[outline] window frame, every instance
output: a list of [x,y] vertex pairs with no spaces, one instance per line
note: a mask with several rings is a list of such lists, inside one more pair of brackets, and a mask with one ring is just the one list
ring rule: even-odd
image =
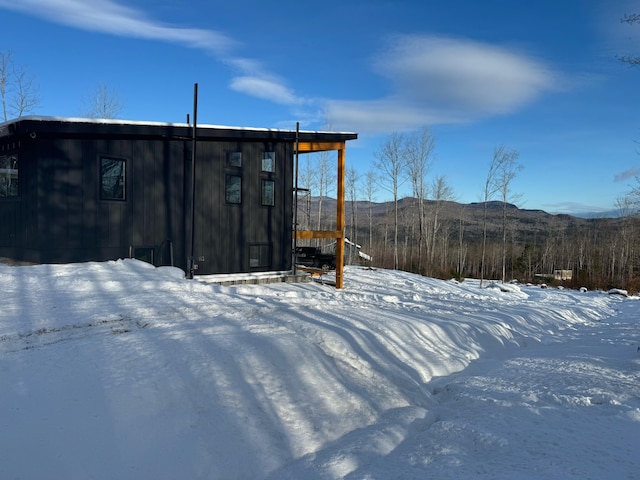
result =
[[[275,180],[269,179],[261,179],[261,206],[274,207],[275,205]],[[267,184],[271,185],[270,193],[266,186]],[[266,197],[267,193],[271,194],[270,195],[270,199]]]
[[276,153],[273,149],[268,151],[263,151],[262,159],[261,164],[261,172],[268,173],[276,173]]
[[[12,158],[15,160],[14,166],[17,168],[13,169],[9,164],[6,168],[0,167],[4,170],[8,171],[5,173],[0,173],[0,180],[8,179],[7,186],[7,195],[0,195],[0,201],[9,201],[19,199],[21,193],[20,180],[20,171],[21,169],[19,153],[5,153],[0,155],[0,159],[7,159],[10,163]],[[15,170],[15,182],[12,178],[12,171]],[[15,193],[11,193],[13,189]],[[13,184],[15,187],[11,188]]]
[[[106,155],[101,155],[99,158],[98,169],[99,167],[99,197],[101,201],[114,202],[126,202],[128,198],[127,192],[128,176],[127,159],[121,157]],[[103,161],[109,161],[120,162],[122,166],[121,176],[122,180],[121,190],[122,196],[105,195],[106,190],[104,181],[105,177],[105,172],[103,168]]]
[[[273,249],[273,245],[269,243],[254,243],[248,245],[248,253],[249,269],[261,269],[270,268],[272,265]],[[258,255],[252,255],[254,250],[254,249],[258,249]],[[251,263],[255,260],[259,263]]]
[[243,165],[242,164],[242,151],[227,151],[226,153],[225,166],[229,168],[236,168],[241,169]]
[[[227,173],[225,175],[225,183],[224,187],[225,197],[225,205],[242,205],[242,176],[237,174]],[[237,201],[233,199],[230,194],[230,187],[233,187],[230,183],[230,179],[237,179],[239,186],[238,185]]]

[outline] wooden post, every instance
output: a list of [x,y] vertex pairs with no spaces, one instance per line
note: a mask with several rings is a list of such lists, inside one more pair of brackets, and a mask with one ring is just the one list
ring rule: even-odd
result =
[[344,271],[345,231],[345,174],[346,142],[300,142],[297,151],[307,153],[326,151],[337,151],[338,156],[337,177],[337,200],[336,223],[336,230],[328,230],[322,231],[310,230],[306,231],[294,230],[293,235],[298,239],[332,238],[336,240],[336,288],[340,289],[344,287],[344,283],[343,279]]
[[343,143],[342,148],[338,149],[337,187],[337,198],[336,229],[339,233],[339,236],[336,240],[336,288],[343,289],[344,254],[345,244],[345,147]]

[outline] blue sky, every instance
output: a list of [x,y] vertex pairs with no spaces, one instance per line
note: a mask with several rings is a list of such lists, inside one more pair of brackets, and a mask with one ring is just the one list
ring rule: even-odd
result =
[[[312,3],[296,1],[108,0],[0,0],[0,52],[11,52],[15,63],[29,71],[36,79],[42,101],[34,115],[81,116],[88,96],[102,83],[117,92],[123,103],[122,119],[183,122],[193,106],[193,83],[199,84],[198,123],[275,128],[327,129],[357,132],[360,139],[348,144],[347,163],[362,175],[372,168],[375,153],[388,135],[429,127],[435,136],[435,162],[431,175],[445,175],[459,202],[479,201],[494,147],[501,145],[518,151],[523,168],[512,185],[521,207],[566,213],[610,210],[640,174],[640,88],[640,70],[621,65],[615,55],[640,54],[640,24],[633,27],[619,21],[625,13],[640,12],[640,0],[541,0],[528,2],[508,0],[330,0]],[[387,194],[380,189],[376,199],[385,201]]]

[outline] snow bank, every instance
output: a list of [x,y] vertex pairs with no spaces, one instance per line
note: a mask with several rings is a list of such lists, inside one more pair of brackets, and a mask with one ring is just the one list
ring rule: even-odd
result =
[[[563,345],[602,326],[630,302],[623,297],[512,286],[481,289],[476,281],[446,282],[395,271],[347,268],[345,290],[314,283],[224,286],[186,280],[179,269],[157,268],[132,259],[115,262],[0,268],[3,308],[0,314],[0,406],[2,410],[0,460],[6,478],[288,478],[423,478],[435,473],[439,478],[455,464],[451,478],[474,471],[492,450],[497,468],[508,468],[501,454],[519,455],[504,437],[512,425],[504,424],[498,432],[484,435],[470,419],[455,421],[460,409],[471,404],[470,382],[450,383],[453,378],[497,359],[510,359],[519,352]],[[553,371],[553,362],[536,363],[533,358],[504,368],[504,393],[515,389],[516,384]],[[637,403],[604,393],[577,399],[569,393],[566,402],[620,402],[628,422],[640,422]],[[475,394],[491,396],[497,378],[474,386]],[[529,395],[563,403],[563,392],[535,392]],[[532,453],[523,465],[542,466]],[[474,441],[481,446],[481,454],[472,453]],[[519,380],[516,371],[528,372]],[[497,399],[492,408],[502,411]]]

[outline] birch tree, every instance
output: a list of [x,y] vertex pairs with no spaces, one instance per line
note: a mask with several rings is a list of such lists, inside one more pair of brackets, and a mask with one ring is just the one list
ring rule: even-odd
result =
[[435,147],[435,139],[430,130],[426,127],[421,130],[412,134],[406,139],[404,149],[405,149],[407,165],[407,172],[411,180],[414,197],[417,199],[418,213],[418,269],[422,273],[423,263],[423,257],[425,242],[425,201],[427,194],[427,184],[426,177],[433,164],[433,154]]
[[376,173],[370,170],[365,174],[364,195],[368,205],[368,215],[369,231],[368,248],[367,252],[371,257],[373,250],[373,202],[375,201],[376,185]]
[[508,149],[503,146],[498,146],[494,153],[494,160],[497,162],[496,187],[500,194],[502,205],[502,281],[504,284],[506,277],[506,253],[507,231],[507,204],[515,202],[518,197],[512,193],[511,186],[513,181],[522,168],[518,162],[519,152],[512,149]]
[[353,257],[355,246],[358,242],[357,233],[358,224],[357,219],[357,189],[358,175],[355,169],[352,167],[347,169],[346,174],[346,189],[347,197],[350,203],[351,210],[350,221],[350,240],[353,244],[350,249],[349,254],[349,263],[353,265]]
[[318,193],[319,197],[318,204],[317,230],[322,230],[323,199],[330,195],[330,189],[336,182],[336,175],[334,174],[330,164],[330,159],[329,152],[324,151],[318,154],[317,158],[316,177],[316,183],[318,187]]
[[0,52],[0,100],[2,107],[3,122],[13,118],[18,118],[33,111],[41,102],[39,97],[38,88],[33,76],[24,69],[15,64],[11,53]]
[[299,221],[304,230],[308,230],[311,229],[311,194],[314,178],[314,170],[312,164],[312,159],[310,155],[304,155],[304,162],[299,171],[299,180],[298,178],[299,187],[304,193],[304,202],[303,217],[304,221]]
[[482,288],[485,274],[486,262],[487,225],[487,214],[488,204],[497,191],[496,181],[499,168],[499,158],[496,151],[495,151],[487,173],[484,184],[484,188],[482,193],[483,207],[483,219],[482,228],[483,232],[481,253],[480,276],[480,286]]
[[85,101],[86,106],[84,115],[88,118],[97,119],[113,119],[118,118],[124,108],[124,104],[119,93],[104,83],[100,83],[93,92],[88,95]]
[[[429,258],[429,264],[431,269],[433,269],[435,258],[435,248],[437,235],[441,228],[440,221],[440,214],[445,202],[453,199],[453,191],[446,180],[445,176],[441,175],[434,179],[432,187],[433,197],[432,221],[431,232],[432,237],[430,242],[432,246]],[[441,253],[445,255],[446,251]]]
[[406,162],[404,152],[404,136],[400,133],[392,133],[384,142],[374,154],[376,160],[373,164],[379,173],[379,183],[381,187],[391,193],[393,197],[394,211],[393,264],[393,268],[397,269],[399,264],[398,253],[398,202],[399,188],[405,182]]

